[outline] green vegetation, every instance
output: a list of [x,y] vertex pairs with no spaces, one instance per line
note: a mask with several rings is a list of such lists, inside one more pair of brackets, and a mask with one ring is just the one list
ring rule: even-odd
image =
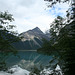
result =
[[51,53],[56,49],[51,45],[50,41],[46,40],[47,39],[42,39],[43,43],[42,48],[37,49],[38,54],[39,53],[41,53],[45,54],[50,55],[50,53]]
[[[75,62],[75,1],[73,0],[72,0],[70,9],[67,11],[67,16],[66,14],[67,18],[67,20],[68,21],[64,22],[65,19],[59,16],[54,20],[50,26],[51,26],[50,29],[50,33],[51,37],[49,42],[45,42],[44,40],[44,46],[42,48],[38,49],[38,51],[43,53],[46,54],[51,54],[53,50],[54,51],[56,51],[59,55],[60,53],[60,60],[59,60],[60,62],[63,58],[64,62],[64,64],[62,61],[63,66],[62,69],[64,73],[64,75],[73,75],[74,74]],[[51,2],[51,3],[52,4],[47,7],[52,7],[53,6],[57,3],[59,2],[59,3],[63,2],[67,2],[68,1],[69,3],[70,0],[62,0],[64,1],[58,0],[45,0]],[[48,48],[48,52],[46,52],[47,50]],[[53,48],[55,49],[52,49]]]
[[6,65],[6,64],[5,60],[12,54],[14,54],[15,55],[17,51],[16,50],[11,44],[14,42],[18,41],[19,39],[16,35],[18,34],[16,33],[12,30],[15,26],[16,25],[10,25],[9,23],[13,21],[14,21],[14,19],[11,14],[10,14],[7,12],[0,12],[0,70],[5,70],[7,68]]
[[[57,17],[52,23],[50,26],[50,32],[51,36],[50,41],[48,41],[44,39],[43,38],[43,42],[44,44],[42,45],[42,41],[41,43],[37,38],[35,38],[42,46],[42,48],[38,49],[38,52],[40,52],[48,55],[51,54],[51,53],[56,51],[59,55],[60,53],[59,63],[60,65],[60,61],[62,65],[63,63],[62,71],[63,69],[64,75],[74,75],[75,63],[75,0],[44,0],[47,1],[52,2],[50,3],[52,4],[47,7],[52,7],[54,5],[59,2],[59,3],[63,2],[63,3],[68,1],[69,2],[71,3],[70,6],[69,10],[67,12],[67,16],[66,14],[67,18],[65,23],[64,21],[65,19],[60,16],[57,16]],[[16,36],[17,34],[13,31],[11,30],[15,27],[14,25],[10,25],[10,22],[14,21],[14,19],[11,14],[10,14],[7,12],[0,12],[0,70],[6,70],[7,67],[6,64],[5,60],[11,55],[9,54],[14,54],[15,56],[16,52],[15,49],[12,45],[12,43],[17,41],[19,40],[17,36]],[[33,72],[38,74],[39,75],[39,71],[38,68],[35,67],[33,71]],[[34,42],[32,40],[30,41],[32,44],[32,46],[34,46]],[[53,60],[57,59],[57,57],[51,61],[49,62],[52,63],[53,61]],[[25,44],[30,45],[28,41],[25,42],[27,43]],[[62,59],[65,62],[61,62]],[[22,44],[21,46],[23,47]],[[36,46],[35,47],[36,49]]]
[[41,70],[35,66],[32,68],[32,69],[31,73],[28,75],[36,75],[34,74],[40,75],[40,72]]
[[[61,63],[66,67],[62,67],[63,71],[64,71],[65,75],[72,75],[74,73],[75,63],[75,57],[74,59],[75,55],[75,21],[70,22],[72,23],[66,24],[65,27],[63,23],[62,26],[63,24],[62,29],[61,26],[58,24],[58,20],[57,22],[55,18],[55,20],[52,24],[52,29],[51,27],[50,32],[51,36],[50,41],[44,40],[43,39],[44,43],[42,47],[43,48],[38,49],[38,52],[40,52],[48,55],[56,51],[56,52],[60,54],[61,57],[60,58],[61,62],[63,58],[64,62],[65,63]],[[57,28],[59,27],[60,27],[61,28]],[[56,26],[57,24],[58,26]],[[60,20],[59,21],[60,23]],[[59,62],[60,64],[60,61]]]
[[33,39],[39,44],[37,44],[32,40],[28,40],[24,41],[24,42],[20,40],[17,42],[13,43],[13,46],[18,50],[35,50],[41,47],[39,46],[42,46],[42,41],[36,38]]

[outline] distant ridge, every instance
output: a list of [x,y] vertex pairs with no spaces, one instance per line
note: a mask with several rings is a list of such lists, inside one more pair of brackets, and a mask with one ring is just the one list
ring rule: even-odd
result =
[[21,39],[22,40],[18,42],[13,44],[14,47],[16,47],[16,49],[21,50],[35,50],[41,47],[43,43],[42,40],[44,38],[48,40],[51,39],[48,37],[50,36],[45,34],[37,27],[31,30],[29,30],[20,34],[19,37],[24,37]]

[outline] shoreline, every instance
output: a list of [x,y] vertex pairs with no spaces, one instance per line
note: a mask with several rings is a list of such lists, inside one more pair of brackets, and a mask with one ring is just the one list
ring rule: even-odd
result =
[[19,51],[38,51],[36,50],[16,50]]

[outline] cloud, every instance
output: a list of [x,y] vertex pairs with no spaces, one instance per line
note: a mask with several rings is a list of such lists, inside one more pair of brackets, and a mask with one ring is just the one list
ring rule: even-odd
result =
[[49,29],[50,26],[49,25],[54,19],[57,15],[63,15],[64,16],[65,15],[65,11],[68,9],[68,5],[66,4],[65,3],[63,7],[63,4],[59,5],[58,3],[55,7],[56,8],[51,8],[44,10],[46,7],[45,1],[43,0],[10,0],[4,1],[6,0],[0,0],[0,8],[1,6],[0,11],[4,11],[8,10],[9,12],[9,13],[13,14],[14,18],[15,18],[15,22],[12,23],[15,24],[17,27],[17,29],[19,33],[26,31],[30,29],[32,29],[37,26],[43,31],[45,31],[45,30]]
[[56,17],[56,16],[61,15],[59,16],[65,17],[66,15],[66,11],[68,10],[69,6],[69,4],[65,3],[59,3],[61,4],[57,3],[55,6],[50,9],[48,9],[50,13]]

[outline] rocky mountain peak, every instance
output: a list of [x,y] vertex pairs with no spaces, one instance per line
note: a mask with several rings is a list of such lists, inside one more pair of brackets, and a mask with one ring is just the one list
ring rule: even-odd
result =
[[41,47],[43,43],[42,39],[44,38],[48,40],[50,39],[48,35],[45,34],[37,27],[31,30],[29,30],[20,34],[20,35],[18,36],[23,37],[19,42],[13,44],[14,46],[15,47],[19,50],[35,50]]
[[41,29],[37,27],[31,30],[34,32],[36,32],[42,34],[44,33],[40,30]]
[[37,27],[31,30],[29,30],[20,34],[21,37],[23,37],[22,41],[30,40],[34,40],[34,38],[37,38],[41,40],[42,38],[49,39],[49,36],[45,34]]
[[37,27],[33,28],[36,29],[40,29]]

